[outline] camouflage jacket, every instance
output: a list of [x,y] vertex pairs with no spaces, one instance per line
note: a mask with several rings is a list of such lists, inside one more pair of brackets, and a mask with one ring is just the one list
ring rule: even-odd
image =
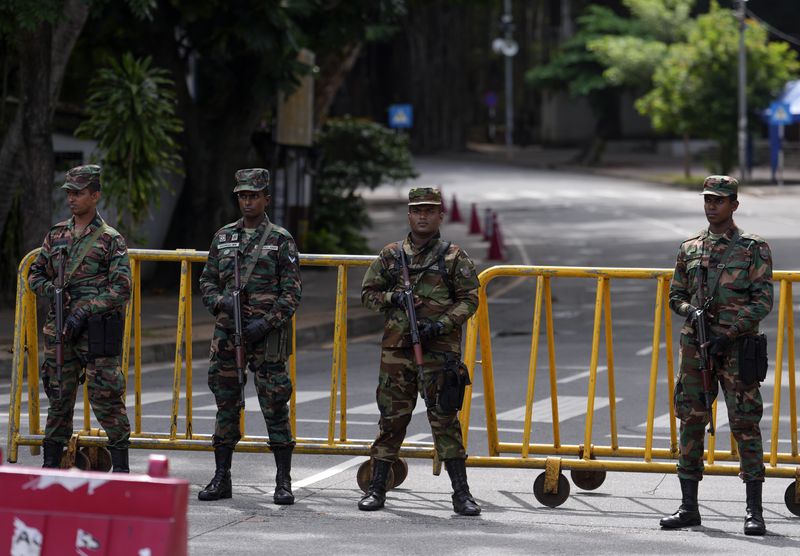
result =
[[[207,262],[200,277],[200,286],[203,296],[203,302],[210,312],[217,316],[216,327],[230,330],[234,327],[232,317],[218,310],[218,304],[225,295],[234,290],[234,250],[239,249],[240,277],[244,280],[247,267],[254,264],[252,273],[243,290],[242,301],[250,318],[265,318],[272,328],[278,328],[289,321],[299,304],[301,296],[301,282],[297,249],[293,239],[287,230],[273,224],[266,217],[245,243],[241,241],[244,227],[242,219],[227,225],[216,232],[211,245]],[[260,253],[255,252],[264,233],[268,233]]]
[[[699,306],[698,292],[698,268],[708,269],[703,296],[708,298],[710,285],[717,273],[721,271],[710,311],[713,317],[709,322],[712,333],[719,334],[725,333],[734,338],[739,335],[757,333],[759,322],[769,314],[773,303],[772,258],[769,246],[760,236],[739,231],[739,237],[723,268],[718,268],[736,229],[735,224],[720,239],[713,243],[706,229],[681,244],[671,285],[669,302],[672,309],[684,318],[690,313],[690,305]],[[688,320],[681,331],[685,334],[694,334]]]
[[[131,273],[128,253],[124,237],[104,222],[97,213],[92,221],[78,237],[74,237],[74,217],[53,226],[45,238],[41,250],[31,266],[29,277],[29,286],[39,296],[53,297],[58,269],[58,253],[62,247],[66,249],[67,257],[65,268],[65,289],[69,303],[65,310],[65,315],[79,307],[87,307],[92,315],[123,308],[129,299],[131,290]],[[104,223],[106,227],[71,276],[66,276],[73,261],[81,254],[93,233]],[[44,332],[52,335],[54,331],[55,306],[51,303]]]
[[[422,248],[415,247],[409,235],[402,244],[409,263],[409,274],[415,296],[422,302],[416,310],[417,318],[443,322],[444,327],[442,335],[432,340],[424,347],[436,351],[449,351],[461,353],[462,324],[477,310],[479,282],[473,263],[467,253],[452,243],[444,254],[444,265],[450,284],[446,283],[438,264],[440,251],[445,244],[438,235]],[[382,347],[407,347],[411,346],[408,319],[405,310],[391,305],[391,293],[402,291],[403,283],[396,242],[383,247],[378,257],[369,267],[362,282],[362,302],[365,307],[385,314],[384,333]]]

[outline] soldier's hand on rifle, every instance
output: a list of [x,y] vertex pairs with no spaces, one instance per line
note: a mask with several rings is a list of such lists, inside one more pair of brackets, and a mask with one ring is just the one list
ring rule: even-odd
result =
[[259,318],[248,323],[244,328],[242,332],[242,336],[246,343],[251,344],[255,343],[263,339],[267,334],[271,328],[271,327],[264,318]]
[[721,355],[725,353],[731,342],[731,338],[726,335],[713,336],[710,341],[708,341],[706,345],[711,355]]
[[234,304],[233,297],[229,295],[225,295],[217,304],[217,313],[222,312],[231,317],[233,317],[234,313]]
[[391,304],[396,307],[400,308],[405,309],[406,305],[404,293],[400,292],[394,292],[391,296]]
[[86,325],[90,314],[88,310],[84,307],[79,307],[68,316],[64,323],[64,339],[68,342],[74,342],[79,337]]
[[444,324],[439,321],[432,321],[425,319],[419,323],[419,330],[420,340],[423,342],[442,335],[444,328]]

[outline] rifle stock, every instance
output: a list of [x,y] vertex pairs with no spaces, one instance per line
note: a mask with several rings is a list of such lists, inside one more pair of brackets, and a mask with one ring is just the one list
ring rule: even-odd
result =
[[66,252],[62,249],[59,257],[54,296],[55,322],[55,355],[56,377],[57,388],[56,393],[56,398],[60,399],[62,395],[62,378],[64,359],[63,345],[64,321],[64,289]]
[[411,286],[406,256],[401,243],[399,250],[403,283],[403,293],[405,300],[405,310],[408,317],[415,363],[417,367],[418,381],[418,387],[422,398],[427,407],[428,402],[424,379],[424,368],[422,347],[414,303],[412,284]]
[[242,329],[243,331],[241,300],[241,277],[239,263],[239,252],[237,247],[234,252],[234,290],[232,294],[234,314],[234,331],[233,340],[235,355],[237,376],[240,389],[239,407],[244,409],[245,403],[245,375],[246,371],[245,360],[245,350],[242,337]]

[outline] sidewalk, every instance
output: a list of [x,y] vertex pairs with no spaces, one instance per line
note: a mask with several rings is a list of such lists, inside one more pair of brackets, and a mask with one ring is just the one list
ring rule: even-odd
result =
[[[632,179],[675,186],[675,182],[683,179],[683,159],[679,157],[667,156],[651,152],[638,152],[617,147],[611,141],[607,150],[604,154],[600,163],[596,165],[582,165],[575,162],[580,149],[576,148],[544,148],[540,146],[516,147],[512,149],[510,159],[503,145],[483,143],[468,143],[468,152],[452,155],[464,159],[514,165],[523,167],[592,174],[627,179]],[[751,181],[755,185],[746,185],[741,189],[750,194],[763,195],[767,194],[788,193],[795,194],[800,193],[800,188],[791,187],[800,185],[800,168],[792,167],[784,167],[784,186],[771,185],[771,170],[769,165],[753,166]],[[699,187],[704,177],[711,173],[704,165],[693,160],[689,171]],[[738,177],[738,171],[732,175]]]

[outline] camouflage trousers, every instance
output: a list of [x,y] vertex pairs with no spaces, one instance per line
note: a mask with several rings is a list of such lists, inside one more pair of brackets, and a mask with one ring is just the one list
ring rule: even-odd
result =
[[[292,384],[284,362],[263,362],[255,371],[247,374],[254,376],[258,400],[267,427],[270,447],[279,447],[294,446],[289,420],[289,409],[288,404],[292,391]],[[236,368],[234,354],[230,352],[219,352],[213,355],[209,370],[208,383],[216,401],[217,411],[212,445],[234,448],[241,438],[239,401],[240,397],[240,390]]]
[[125,404],[125,379],[120,369],[118,357],[99,357],[92,361],[87,361],[88,345],[87,333],[85,331],[75,344],[63,344],[64,363],[62,369],[60,398],[58,394],[54,337],[50,335],[45,335],[45,361],[42,367],[42,379],[49,404],[45,433],[45,440],[64,444],[69,440],[73,432],[74,408],[84,365],[89,402],[99,423],[108,436],[108,447],[125,448],[129,446],[130,426]]
[[[418,382],[417,369],[413,359],[413,351],[409,348],[382,348],[379,381],[376,393],[377,402],[380,413],[379,433],[371,448],[371,456],[376,459],[394,462],[396,460],[418,398]],[[440,460],[466,458],[459,421],[457,413],[445,414],[433,407],[427,409],[427,416],[430,424],[436,450]],[[435,378],[445,365],[446,355],[442,352],[425,352],[424,357],[424,381],[426,385],[425,391],[431,400],[435,395]]]
[[[740,478],[746,482],[764,480],[763,446],[759,424],[763,413],[763,405],[758,383],[746,385],[740,380],[738,370],[738,346],[735,341],[723,356],[716,358],[717,364],[713,389],[713,395],[715,399],[721,385],[727,409],[730,429],[737,443],[740,457]],[[680,420],[680,454],[678,464],[678,476],[683,479],[701,480],[704,468],[703,461],[705,430],[709,422],[709,416],[705,408],[700,358],[695,340],[687,335],[681,335],[680,374],[675,388],[674,399],[676,415]]]

